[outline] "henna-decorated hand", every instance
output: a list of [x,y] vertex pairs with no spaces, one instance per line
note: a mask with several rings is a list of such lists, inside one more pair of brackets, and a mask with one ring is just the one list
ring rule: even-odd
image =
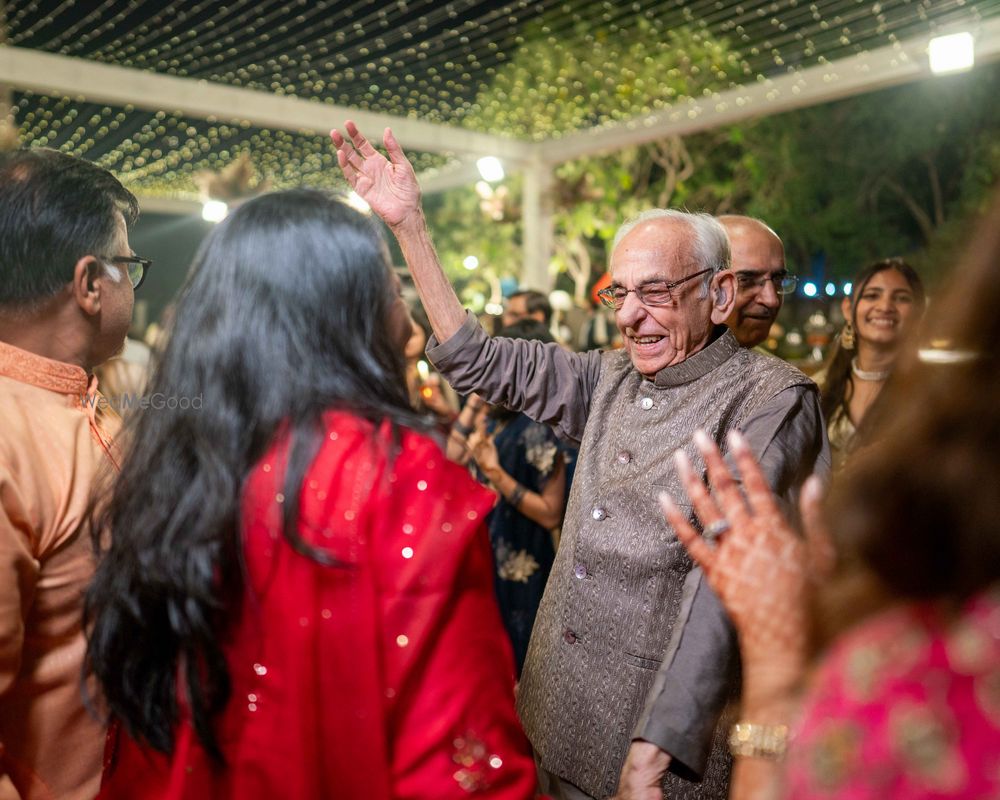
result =
[[791,682],[803,666],[806,647],[806,588],[812,577],[832,566],[832,551],[820,518],[821,485],[818,478],[810,478],[803,489],[801,509],[806,531],[806,540],[797,535],[782,513],[769,486],[744,439],[736,432],[728,439],[742,479],[742,492],[714,442],[700,430],[694,440],[706,463],[712,494],[696,473],[681,450],[675,456],[682,483],[704,528],[724,528],[716,545],[701,537],[666,494],[660,495],[664,514],[730,614],[739,636],[745,674],[784,673],[775,677],[776,682]]
[[350,142],[336,129],[330,132],[331,139],[336,147],[338,162],[348,182],[354,190],[390,228],[399,225],[420,211],[420,189],[412,166],[389,128],[385,129],[383,140],[389,159],[379,153],[361,133],[353,121],[346,121],[345,126]]

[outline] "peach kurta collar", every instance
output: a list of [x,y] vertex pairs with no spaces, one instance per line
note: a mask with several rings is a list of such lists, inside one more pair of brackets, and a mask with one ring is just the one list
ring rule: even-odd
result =
[[79,398],[89,393],[92,380],[83,368],[41,356],[0,341],[0,375],[47,390]]

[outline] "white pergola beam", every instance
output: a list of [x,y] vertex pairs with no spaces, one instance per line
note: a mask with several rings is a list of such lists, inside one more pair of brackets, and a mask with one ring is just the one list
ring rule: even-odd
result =
[[140,193],[137,197],[141,214],[151,213],[160,214],[168,214],[178,216],[196,216],[200,217],[203,203],[195,201],[169,197],[144,195]]
[[[422,193],[429,195],[455,188],[469,186],[481,178],[474,161],[458,160],[440,168],[427,170],[417,176]],[[144,195],[140,192],[137,196],[142,212],[182,215],[200,215],[202,207],[201,201],[179,198]]]
[[[824,103],[924,78],[931,76],[925,49],[931,36],[924,36],[820,65],[811,67],[679,104],[665,111],[641,116],[548,140],[538,145],[542,160],[555,164],[581,157],[599,154],[672,136],[682,136],[738,122],[749,118],[780,113],[798,108]],[[1000,58],[1000,17],[983,22],[974,32],[977,65]]]
[[438,168],[426,170],[417,176],[422,193],[427,195],[441,192],[456,188],[469,186],[482,179],[474,160],[458,160]]
[[530,159],[532,149],[529,143],[419,120],[376,113],[308,100],[219,84],[203,80],[176,77],[18,47],[0,46],[0,84],[40,93],[83,98],[89,101],[176,112],[198,118],[246,120],[255,125],[307,133],[324,134],[347,119],[353,119],[368,136],[380,138],[384,128],[390,125],[402,146],[414,151],[451,153],[463,156],[493,156],[514,162]]

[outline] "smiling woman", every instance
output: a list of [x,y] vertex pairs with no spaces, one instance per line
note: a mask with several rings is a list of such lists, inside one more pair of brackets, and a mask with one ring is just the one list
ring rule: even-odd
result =
[[892,372],[904,335],[922,316],[925,303],[924,287],[919,275],[902,259],[888,259],[873,263],[861,271],[852,282],[855,291],[843,301],[842,307],[846,322],[826,368],[815,377],[821,391],[822,410],[828,422],[828,431],[835,467],[840,468],[847,458],[866,438],[862,423]]

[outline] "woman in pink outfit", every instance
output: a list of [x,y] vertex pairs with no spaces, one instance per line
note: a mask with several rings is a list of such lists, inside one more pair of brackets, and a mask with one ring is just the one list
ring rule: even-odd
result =
[[[843,798],[849,800],[966,800],[1000,796],[1000,515],[996,504],[1000,475],[1000,295],[1000,196],[920,341],[929,345],[910,355],[888,387],[885,439],[865,453],[836,481],[825,508],[820,507],[821,490],[813,481],[804,492],[805,539],[798,536],[785,520],[741,439],[731,442],[743,490],[711,442],[698,438],[710,475],[712,494],[688,469],[685,486],[702,524],[722,538],[714,545],[703,539],[668,498],[663,510],[731,613],[740,637],[744,682],[740,722],[734,729],[730,744],[737,758],[732,797]],[[802,694],[811,623],[823,620],[822,608],[833,611],[843,632],[821,657]]]

